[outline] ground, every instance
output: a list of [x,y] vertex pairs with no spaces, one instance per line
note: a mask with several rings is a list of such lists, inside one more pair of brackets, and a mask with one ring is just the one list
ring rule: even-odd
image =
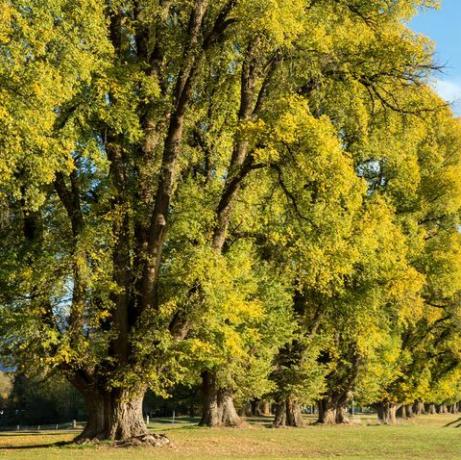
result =
[[356,422],[349,426],[331,427],[309,426],[303,429],[269,429],[269,420],[260,419],[252,420],[246,429],[212,429],[195,427],[190,420],[178,419],[174,425],[170,420],[157,421],[149,426],[154,430],[167,433],[175,445],[171,448],[117,448],[104,444],[96,446],[77,446],[65,443],[73,438],[76,433],[71,431],[23,432],[0,433],[0,459],[15,460],[142,460],[146,459],[191,460],[263,459],[267,460],[312,459],[373,460],[389,459],[394,460],[426,459],[433,460],[461,460],[461,427],[456,426],[461,423],[461,415],[435,415],[419,417],[392,427],[376,425],[374,419],[356,416]]

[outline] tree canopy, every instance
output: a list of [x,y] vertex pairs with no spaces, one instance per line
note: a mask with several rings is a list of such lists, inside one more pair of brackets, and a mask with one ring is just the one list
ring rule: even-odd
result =
[[147,433],[142,417],[142,399],[148,388],[165,397],[177,383],[203,386],[203,425],[239,425],[238,410],[254,399],[271,398],[276,402],[276,425],[300,423],[300,405],[318,402],[321,423],[344,422],[351,395],[382,409],[420,401],[444,403],[459,400],[461,256],[461,133],[459,121],[428,85],[435,70],[430,40],[409,30],[407,22],[421,7],[437,7],[435,0],[111,0],[0,0],[0,348],[3,361],[25,373],[58,371],[83,395],[90,419],[80,439],[99,437],[125,440]]

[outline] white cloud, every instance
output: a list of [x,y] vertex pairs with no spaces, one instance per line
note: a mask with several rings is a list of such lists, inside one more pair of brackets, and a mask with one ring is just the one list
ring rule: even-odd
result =
[[448,102],[451,103],[455,111],[460,112],[461,110],[461,80],[448,80],[436,79],[433,83],[434,88],[440,96],[442,98]]

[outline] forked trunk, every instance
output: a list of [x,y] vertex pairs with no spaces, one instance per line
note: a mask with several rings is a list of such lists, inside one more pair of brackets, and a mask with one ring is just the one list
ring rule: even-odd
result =
[[382,424],[391,425],[396,423],[396,414],[398,407],[397,405],[386,401],[378,404],[377,409],[378,413],[378,417]]
[[238,427],[242,425],[242,419],[240,418],[234,405],[232,391],[225,389],[219,389],[217,383],[216,375],[212,372],[207,371],[202,373],[202,392],[203,398],[202,417],[200,423],[201,426],[216,427],[222,426],[231,427]]
[[318,418],[317,423],[322,424],[336,424],[336,410],[334,402],[329,398],[327,397],[322,399],[318,403]]
[[275,417],[273,422],[273,426],[277,428],[282,427],[295,427],[299,428],[304,426],[304,421],[302,415],[301,408],[298,402],[294,397],[289,396],[284,399],[280,400],[275,406]]

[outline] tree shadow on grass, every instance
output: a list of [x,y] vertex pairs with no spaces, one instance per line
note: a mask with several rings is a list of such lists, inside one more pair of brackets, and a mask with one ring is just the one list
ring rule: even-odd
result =
[[67,446],[73,444],[73,441],[61,441],[53,443],[32,444],[28,445],[8,446],[0,446],[0,452],[2,451],[13,450],[24,450],[43,449],[57,447],[62,447]]
[[444,425],[444,427],[454,427],[458,428],[461,427],[461,417],[457,419]]

